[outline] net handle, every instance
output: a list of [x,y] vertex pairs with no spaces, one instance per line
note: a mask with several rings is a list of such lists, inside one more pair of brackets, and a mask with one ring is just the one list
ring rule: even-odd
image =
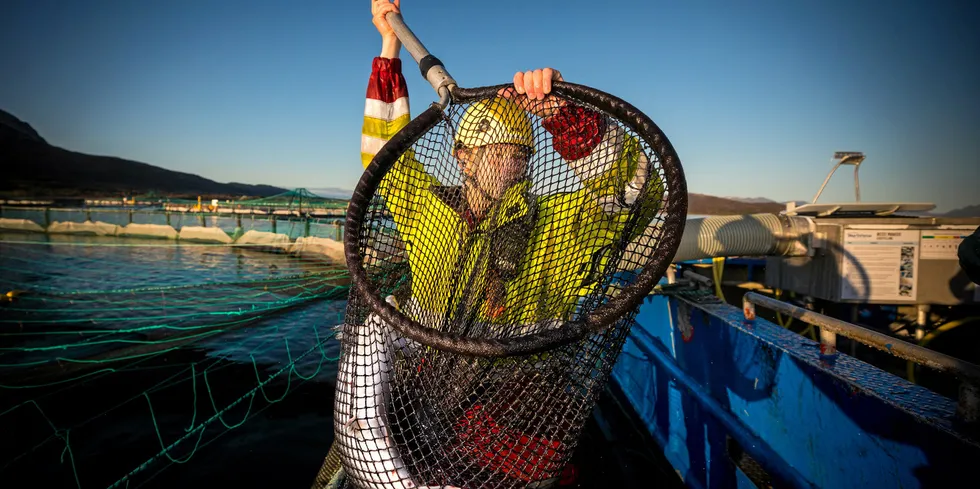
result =
[[[568,321],[558,328],[517,338],[501,339],[474,338],[427,328],[402,314],[380,297],[375,287],[369,282],[359,249],[359,241],[366,211],[384,176],[399,158],[423,135],[442,120],[442,109],[434,104],[394,135],[377,153],[362,175],[352,195],[346,218],[344,242],[346,262],[351,276],[351,287],[369,307],[403,336],[427,346],[457,354],[481,357],[502,357],[538,353],[581,340],[587,335],[607,327],[639,305],[664,274],[678,248],[686,221],[687,207],[687,190],[685,177],[675,150],[658,126],[643,113],[628,103],[614,96],[586,86],[563,82],[553,82],[553,92],[558,96],[584,102],[608,113],[630,128],[647,141],[660,157],[664,180],[669,196],[666,206],[659,251],[643,267],[635,283],[623,289],[620,294],[576,321]],[[512,85],[506,84],[472,89],[455,88],[452,92],[453,100],[458,103],[494,96],[501,89]]]
[[449,105],[451,90],[457,86],[457,82],[451,77],[441,61],[430,53],[407,25],[400,13],[390,12],[384,17],[402,44],[418,64],[421,74],[432,86],[440,97],[439,105],[442,110]]

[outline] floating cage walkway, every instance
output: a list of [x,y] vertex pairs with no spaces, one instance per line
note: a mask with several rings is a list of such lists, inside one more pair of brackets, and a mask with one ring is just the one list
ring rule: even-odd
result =
[[217,244],[274,248],[280,251],[319,254],[338,263],[343,263],[343,220],[335,217],[298,216],[177,212],[157,209],[16,207],[0,207],[0,232],[44,233],[50,236],[65,235],[153,238]]

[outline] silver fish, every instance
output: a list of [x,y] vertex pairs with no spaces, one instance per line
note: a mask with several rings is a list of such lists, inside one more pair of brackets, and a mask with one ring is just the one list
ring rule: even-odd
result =
[[[389,375],[392,368],[392,354],[396,347],[408,347],[409,341],[402,339],[392,340],[393,329],[373,312],[368,317],[360,334],[353,335],[353,351],[344,356],[338,372],[337,395],[335,407],[335,421],[341,452],[345,460],[346,472],[351,481],[365,489],[461,489],[454,486],[419,486],[409,472],[389,432],[386,422],[388,417],[387,406],[391,396],[390,392]],[[385,300],[397,308],[397,303],[391,295]]]

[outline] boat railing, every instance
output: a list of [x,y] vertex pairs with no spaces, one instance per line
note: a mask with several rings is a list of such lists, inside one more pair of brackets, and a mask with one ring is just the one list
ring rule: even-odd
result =
[[789,315],[811,325],[818,327],[820,331],[821,355],[836,355],[836,336],[839,335],[898,357],[938,371],[956,376],[961,381],[957,407],[957,416],[963,421],[975,426],[980,420],[980,366],[858,325],[828,316],[754,292],[747,292],[743,297],[743,313],[747,321],[756,320],[755,306],[758,305],[779,313]]

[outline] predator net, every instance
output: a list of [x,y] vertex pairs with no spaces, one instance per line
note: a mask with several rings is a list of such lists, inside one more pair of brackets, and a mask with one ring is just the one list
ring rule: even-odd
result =
[[[497,92],[485,90],[485,95],[449,105],[420,137],[408,136],[387,172],[379,173],[377,190],[363,201],[364,213],[359,225],[347,224],[364,272],[360,290],[353,286],[344,326],[335,405],[335,441],[342,455],[348,487],[373,488],[445,487],[477,488],[548,487],[556,484],[618,355],[635,315],[636,302],[603,319],[596,311],[628,293],[642,298],[659,279],[675,251],[684,216],[686,196],[677,156],[653,124],[623,124],[623,113],[566,96],[537,101],[496,97]],[[382,320],[368,299],[370,295],[394,307],[403,323]],[[543,346],[515,353],[523,342],[537,338]],[[569,337],[573,325],[594,324]],[[414,325],[421,333],[407,334],[401,324]],[[373,166],[387,157],[383,148]],[[631,286],[652,275],[647,285]]]

